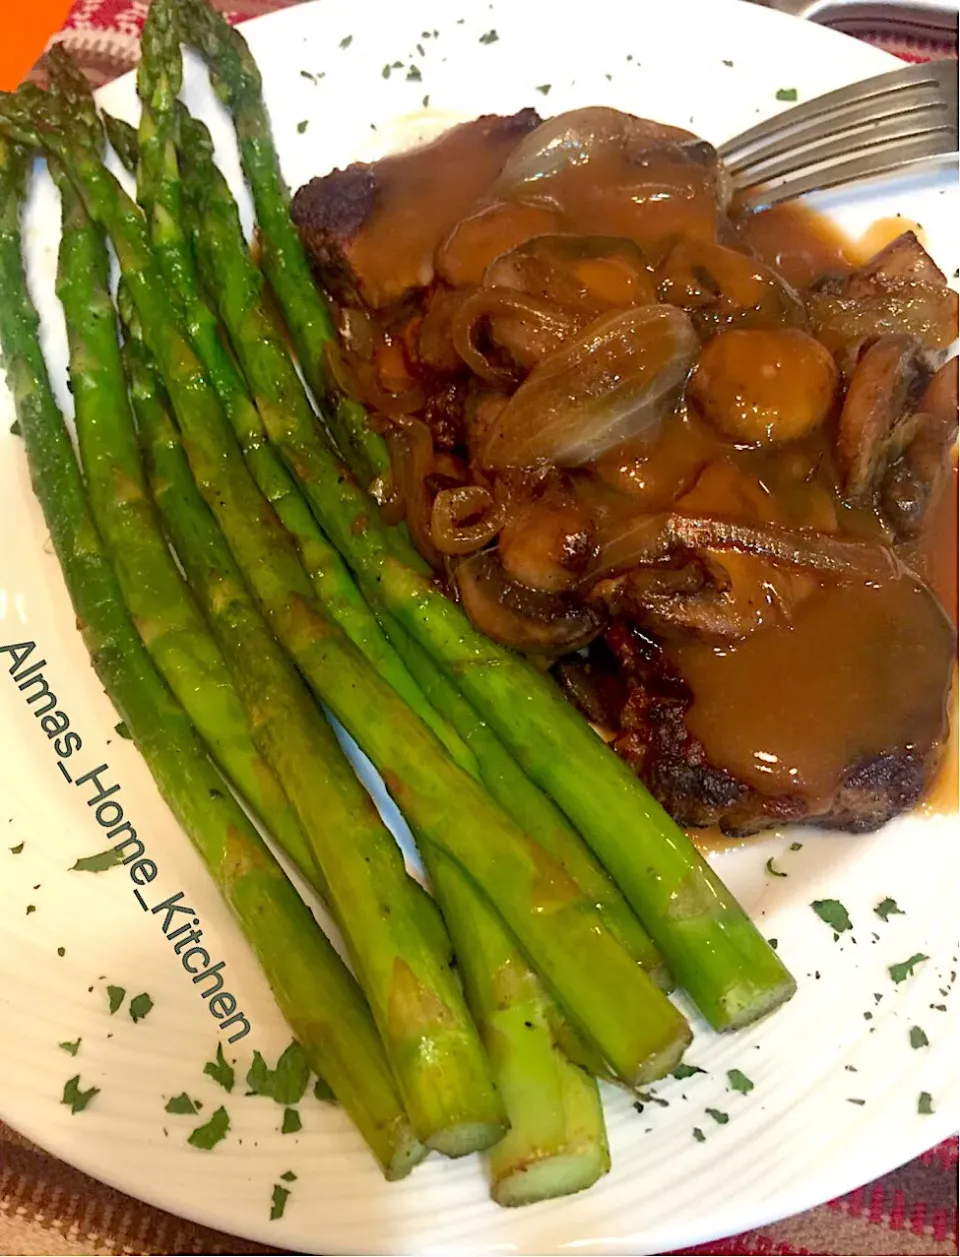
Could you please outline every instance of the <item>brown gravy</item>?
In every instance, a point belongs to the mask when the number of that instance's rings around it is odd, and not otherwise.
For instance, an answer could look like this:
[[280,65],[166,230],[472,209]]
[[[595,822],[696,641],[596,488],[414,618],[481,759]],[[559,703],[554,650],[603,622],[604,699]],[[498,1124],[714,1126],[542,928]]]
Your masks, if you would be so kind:
[[[952,625],[957,623],[957,473],[927,513],[922,537],[904,558],[927,584],[906,573],[879,583],[860,578],[840,583],[781,568],[750,556],[716,556],[748,592],[756,611],[756,631],[722,645],[685,633],[665,637],[664,646],[695,694],[686,721],[712,760],[764,795],[802,795],[827,805],[848,766],[891,751],[942,745],[949,726],[944,663],[953,650]],[[373,288],[371,304],[379,305],[422,282],[438,258],[440,273],[452,283],[476,286],[488,263],[530,232],[555,231],[630,238],[657,264],[676,238],[733,245],[759,259],[797,290],[826,274],[847,274],[913,224],[897,219],[881,221],[856,245],[808,208],[786,204],[731,223],[718,208],[715,171],[684,149],[661,148],[642,161],[613,147],[583,165],[572,162],[534,182],[505,190],[494,182],[516,139],[478,143],[477,131],[455,130],[426,148],[378,164],[381,207],[354,245],[355,260]],[[577,494],[603,524],[651,512],[673,511],[890,544],[888,529],[873,507],[850,508],[841,499],[833,453],[835,419],[796,441],[774,448],[738,445],[683,408],[646,441],[617,449],[573,475]],[[951,785],[939,784],[929,797],[956,808],[956,765]],[[781,372],[783,389],[804,387],[796,372]]]

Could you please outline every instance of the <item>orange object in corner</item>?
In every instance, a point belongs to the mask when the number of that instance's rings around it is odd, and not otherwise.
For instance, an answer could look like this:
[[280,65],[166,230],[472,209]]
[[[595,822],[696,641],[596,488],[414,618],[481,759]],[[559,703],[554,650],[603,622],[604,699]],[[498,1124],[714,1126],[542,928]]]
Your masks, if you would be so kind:
[[0,0],[0,89],[14,89],[30,70],[43,51],[50,36],[61,29],[72,6],[72,0]]

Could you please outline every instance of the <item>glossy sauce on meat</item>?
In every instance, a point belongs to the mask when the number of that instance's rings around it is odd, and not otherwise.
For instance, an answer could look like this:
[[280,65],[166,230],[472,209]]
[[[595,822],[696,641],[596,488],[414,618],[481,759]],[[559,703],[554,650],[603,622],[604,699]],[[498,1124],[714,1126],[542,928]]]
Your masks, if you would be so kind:
[[[940,446],[923,447],[926,365],[950,338],[956,303],[929,258],[889,223],[877,225],[868,253],[890,246],[890,259],[872,279],[864,252],[807,209],[785,205],[740,220],[730,213],[723,174],[712,148],[685,132],[598,109],[578,111],[533,130],[458,128],[430,147],[376,164],[377,208],[348,245],[375,328],[403,364],[404,386],[444,400],[444,433],[436,427],[437,401],[394,419],[436,453],[421,487],[446,529],[442,551],[428,554],[454,595],[462,562],[461,593],[473,622],[496,638],[553,660],[607,627],[589,649],[590,667],[614,667],[606,692],[619,694],[607,720],[584,706],[679,820],[742,832],[798,818],[868,829],[914,801],[902,769],[886,811],[861,784],[876,764],[899,758],[926,789],[943,754],[956,640],[956,475],[943,477],[901,525],[884,512],[884,502],[935,465]],[[839,418],[874,325],[881,336],[898,330],[902,318],[905,361],[917,367],[902,388],[897,419],[843,414],[850,431],[868,433],[879,451],[853,489],[840,457]],[[644,319],[621,319],[618,310],[680,310],[700,341],[684,393],[655,390],[674,350],[636,348]],[[615,336],[593,372],[563,385],[565,365],[619,326],[628,327],[632,354],[617,358]],[[681,537],[690,521],[707,521],[718,541],[654,546],[650,536]],[[860,824],[848,796],[862,787],[872,799]],[[617,409],[609,431],[633,433],[610,444],[596,417]],[[701,795],[685,814],[680,781]],[[510,405],[519,387],[537,406]],[[701,803],[728,791],[713,813]],[[617,381],[636,371],[633,394]],[[667,711],[676,733],[662,734]],[[559,370],[560,392],[546,385]]]

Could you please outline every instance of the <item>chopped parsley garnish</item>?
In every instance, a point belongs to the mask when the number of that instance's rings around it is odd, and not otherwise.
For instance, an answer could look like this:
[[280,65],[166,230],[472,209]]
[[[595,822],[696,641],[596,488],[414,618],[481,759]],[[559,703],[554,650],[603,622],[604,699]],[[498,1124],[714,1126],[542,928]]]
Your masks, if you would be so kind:
[[132,740],[132,736],[125,722],[121,720],[115,727],[115,731],[121,739]]
[[225,1108],[221,1106],[213,1113],[208,1121],[194,1130],[188,1138],[188,1142],[193,1146],[203,1150],[210,1150],[225,1138],[230,1128],[230,1122],[228,1114]]
[[270,1220],[277,1220],[283,1217],[287,1201],[290,1195],[290,1190],[278,1184],[273,1187],[271,1208],[270,1213]]
[[715,1120],[718,1124],[723,1125],[727,1124],[729,1120],[729,1114],[714,1108],[707,1108],[705,1112]]
[[746,1094],[753,1090],[755,1085],[743,1072],[738,1069],[732,1069],[727,1071],[727,1075],[731,1089],[742,1094]]
[[108,985],[106,989],[108,996],[110,1014],[113,1015],[121,1006],[126,996],[126,992],[125,988],[114,985]]
[[66,948],[61,946],[57,948],[57,955],[61,958],[65,956],[66,952]]
[[303,77],[309,81],[315,83],[316,81],[315,76],[310,72],[306,70],[301,69],[299,73]]
[[703,1074],[707,1072],[699,1067],[682,1062],[671,1072],[674,1079],[681,1080],[691,1077],[697,1074]]
[[499,37],[498,33],[496,29],[492,29],[479,37],[479,41],[481,44],[488,45],[498,41]]
[[298,1133],[302,1128],[302,1121],[296,1108],[286,1107],[284,1111],[281,1128],[281,1133],[285,1134],[290,1133]]
[[322,1102],[328,1102],[335,1101],[335,1097],[329,1085],[322,1077],[318,1077],[314,1085],[313,1092],[316,1099]]
[[788,876],[788,874],[774,867],[774,857],[770,857],[766,862],[765,867],[768,873],[774,876],[784,878]]
[[775,96],[776,100],[784,102],[796,102],[798,98],[798,93],[796,88],[782,88],[777,90]]
[[14,420],[11,424],[9,430],[10,434],[14,436],[21,436],[22,433],[20,424],[18,420]]
[[116,848],[105,850],[92,856],[80,858],[72,867],[70,871],[82,871],[97,873],[108,870],[121,862],[121,852]]
[[144,1019],[152,1009],[153,1005],[152,998],[145,992],[134,997],[130,1002],[129,1011],[132,1020],[136,1023]]
[[406,80],[411,81],[418,82],[422,80],[422,74],[418,67],[411,65],[408,69],[406,76]]
[[14,846],[9,849],[11,853],[15,855],[19,855],[23,851],[25,843],[21,842]]
[[305,119],[298,122],[296,129],[298,134],[304,134],[308,126],[309,120]]
[[389,64],[385,64],[381,72],[384,79],[389,79],[391,75],[391,67]]
[[825,899],[812,902],[811,906],[818,916],[838,934],[852,929],[852,923],[846,908],[840,901],[833,899]]
[[37,910],[35,904],[27,904],[25,915],[30,915]]
[[203,1073],[210,1076],[216,1082],[229,1092],[233,1089],[235,1078],[235,1072],[233,1068],[225,1059],[223,1052],[222,1045],[218,1044],[215,1061],[208,1062],[204,1065]]
[[767,941],[772,950],[776,951],[778,948],[778,939],[774,938],[768,938]]
[[309,1079],[310,1071],[301,1046],[294,1039],[281,1055],[275,1069],[271,1070],[260,1053],[255,1050],[254,1058],[246,1077],[249,1094],[269,1096],[279,1104],[286,1106],[297,1104],[305,1092]]
[[544,84],[536,87],[536,90],[544,96],[548,95],[551,89],[552,84]]
[[429,105],[430,99],[429,93],[423,97],[422,102],[422,107],[426,109]]
[[279,1175],[282,1181],[291,1182],[296,1181],[298,1177],[295,1172],[288,1170]]
[[798,851],[802,848],[803,844],[799,841],[795,841],[790,843],[789,850],[792,851]]
[[339,46],[341,49],[345,49],[349,47],[353,40],[352,34],[346,36],[340,41]]
[[894,899],[887,897],[882,900],[874,909],[875,912],[882,920],[887,921],[891,915],[904,915],[903,911],[898,905]]
[[905,961],[894,964],[889,967],[889,973],[891,978],[894,983],[898,984],[904,981],[907,977],[912,976],[917,964],[929,958],[928,956],[922,953],[916,953]]
[[859,1106],[864,1106],[866,1102],[863,1098],[858,1098],[848,1097],[846,1102]]
[[729,68],[733,68],[734,63],[731,59],[723,59],[722,62],[723,65]]
[[918,1101],[918,1114],[923,1115],[931,1115],[934,1111],[932,1101],[932,1097],[930,1093],[924,1091],[919,1094]]
[[693,1137],[698,1142],[705,1142],[706,1136],[700,1127],[693,1127]]
[[260,1052],[255,1050],[252,1062],[246,1076],[246,1081],[248,1089],[248,1094],[257,1095],[271,1095],[271,1072]]
[[169,1099],[165,1106],[165,1112],[175,1115],[194,1115],[198,1110],[198,1104],[189,1097],[185,1091],[179,1095]]
[[910,1046],[915,1049],[918,1049],[929,1045],[929,1040],[926,1034],[922,1028],[918,1026],[911,1026],[909,1033]]
[[79,1038],[77,1040],[60,1042],[58,1045],[61,1049],[67,1052],[72,1056],[76,1056],[83,1039]]
[[93,1086],[84,1091],[80,1089],[80,1078],[78,1074],[66,1083],[63,1090],[62,1103],[70,1106],[72,1115],[86,1108],[94,1097],[101,1090],[97,1087]]

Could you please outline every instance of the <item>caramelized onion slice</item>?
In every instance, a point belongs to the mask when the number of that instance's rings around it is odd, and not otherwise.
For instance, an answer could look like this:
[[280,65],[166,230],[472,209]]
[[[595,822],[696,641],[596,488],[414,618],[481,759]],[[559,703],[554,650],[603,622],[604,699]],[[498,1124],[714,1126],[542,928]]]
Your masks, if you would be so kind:
[[495,185],[496,194],[503,196],[522,187],[529,192],[531,186],[572,166],[581,165],[613,147],[626,148],[637,154],[668,145],[699,151],[709,147],[691,133],[606,107],[594,106],[566,112],[546,121],[524,138],[507,160]]
[[855,577],[870,581],[884,581],[900,574],[903,567],[892,551],[881,545],[868,542],[840,540],[834,536],[806,530],[791,530],[772,525],[751,525],[720,519],[669,514],[637,516],[625,525],[598,540],[598,552],[588,574],[591,579],[613,572],[624,571],[637,564],[649,564],[665,558],[680,549],[691,551],[729,549],[764,557],[776,565],[809,570],[836,577]]
[[471,553],[486,545],[495,538],[503,522],[504,512],[502,505],[497,504],[488,490],[479,485],[472,484],[439,490],[434,500],[431,515],[431,532],[434,544],[441,553],[448,555],[462,555]]
[[600,457],[606,450],[653,430],[677,401],[700,344],[687,314],[668,306],[646,306],[600,317],[532,371],[491,426],[482,454],[482,465],[497,470],[530,466],[542,460],[562,466],[577,466]]
[[524,292],[568,308],[582,309],[596,315],[607,309],[656,304],[652,273],[641,249],[634,241],[621,237],[552,233],[538,236],[501,255],[488,266],[483,277],[484,287],[502,287]]
[[524,294],[496,288],[483,288],[476,291],[460,305],[452,324],[454,346],[465,364],[485,381],[499,385],[513,385],[520,374],[561,346],[581,326],[576,317],[543,300]]
[[477,628],[496,641],[521,651],[557,655],[579,649],[595,637],[603,625],[603,618],[597,610],[580,601],[561,595],[553,595],[534,590],[510,581],[502,569],[496,554],[487,551],[472,556],[457,567],[456,580],[464,610]]

